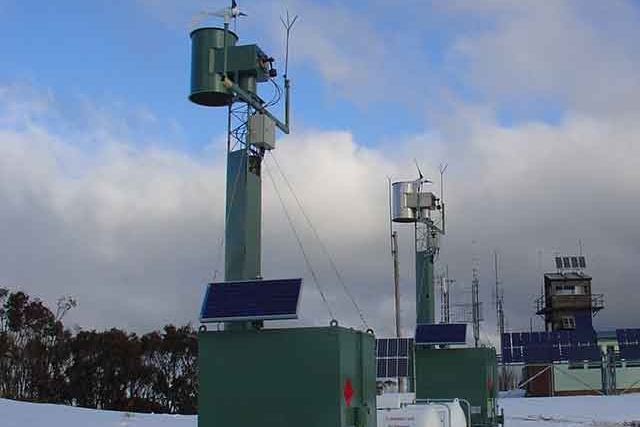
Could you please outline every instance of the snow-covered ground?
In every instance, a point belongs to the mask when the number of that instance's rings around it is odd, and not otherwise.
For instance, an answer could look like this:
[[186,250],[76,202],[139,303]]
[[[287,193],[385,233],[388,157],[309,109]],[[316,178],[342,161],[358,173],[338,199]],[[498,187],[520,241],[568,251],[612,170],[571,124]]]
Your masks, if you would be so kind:
[[109,411],[103,411],[72,407],[62,405],[40,404],[29,403],[0,399],[0,427],[197,427],[197,417],[193,416],[158,415],[150,414],[137,414]]
[[606,427],[619,426],[640,427],[640,394],[613,396],[590,396],[543,398],[506,398],[500,400],[500,405],[505,409],[505,427],[532,427],[539,426],[548,427],[601,426]]
[[[640,425],[640,395],[627,395],[625,396],[597,397],[526,398],[509,398],[501,399],[501,406],[505,408],[506,427],[584,427],[588,426],[595,427],[631,426]],[[93,410],[55,405],[26,403],[0,399],[0,427],[197,427],[197,420],[195,416],[152,415]]]

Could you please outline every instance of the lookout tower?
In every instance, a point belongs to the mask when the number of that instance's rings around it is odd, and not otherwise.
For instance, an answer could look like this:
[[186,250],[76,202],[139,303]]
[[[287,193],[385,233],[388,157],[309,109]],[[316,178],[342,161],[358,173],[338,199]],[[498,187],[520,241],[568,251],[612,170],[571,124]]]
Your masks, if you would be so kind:
[[543,317],[546,331],[570,331],[574,330],[587,331],[593,331],[592,317],[604,307],[603,294],[593,294],[591,284],[592,278],[584,272],[586,262],[584,256],[558,256],[555,261],[557,271],[544,274],[544,295],[537,300],[537,314]]

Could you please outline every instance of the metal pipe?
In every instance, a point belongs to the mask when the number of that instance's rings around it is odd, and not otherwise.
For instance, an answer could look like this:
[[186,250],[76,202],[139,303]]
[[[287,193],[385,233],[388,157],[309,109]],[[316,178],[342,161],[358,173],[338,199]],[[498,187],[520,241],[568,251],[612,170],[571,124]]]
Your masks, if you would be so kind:
[[[285,84],[285,125],[287,129],[288,130],[289,129],[290,121],[290,80],[286,77],[284,82]],[[290,133],[288,131],[286,133]]]

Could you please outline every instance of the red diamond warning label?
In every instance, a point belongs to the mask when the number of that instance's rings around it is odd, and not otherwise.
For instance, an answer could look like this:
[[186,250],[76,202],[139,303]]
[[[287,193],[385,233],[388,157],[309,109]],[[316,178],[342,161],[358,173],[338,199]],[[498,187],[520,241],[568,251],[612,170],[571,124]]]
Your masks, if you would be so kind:
[[343,394],[346,406],[350,406],[351,402],[354,392],[352,384],[350,379],[348,377],[345,381],[343,390]]

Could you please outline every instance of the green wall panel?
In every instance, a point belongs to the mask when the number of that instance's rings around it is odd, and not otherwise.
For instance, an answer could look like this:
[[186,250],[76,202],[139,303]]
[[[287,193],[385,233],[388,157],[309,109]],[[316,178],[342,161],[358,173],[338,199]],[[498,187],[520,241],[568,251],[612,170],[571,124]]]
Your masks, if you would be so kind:
[[[199,427],[267,427],[303,425],[309,427],[375,426],[375,340],[373,335],[338,327],[321,328],[269,329],[260,330],[205,332],[199,334],[200,359]],[[353,392],[351,403],[347,408],[343,394],[347,378],[351,381]]]
[[497,425],[496,405],[497,391],[497,367],[495,350],[491,348],[436,349],[423,347],[415,347],[416,397],[420,399],[448,399],[459,398],[468,400],[473,409],[471,416],[473,425]]

